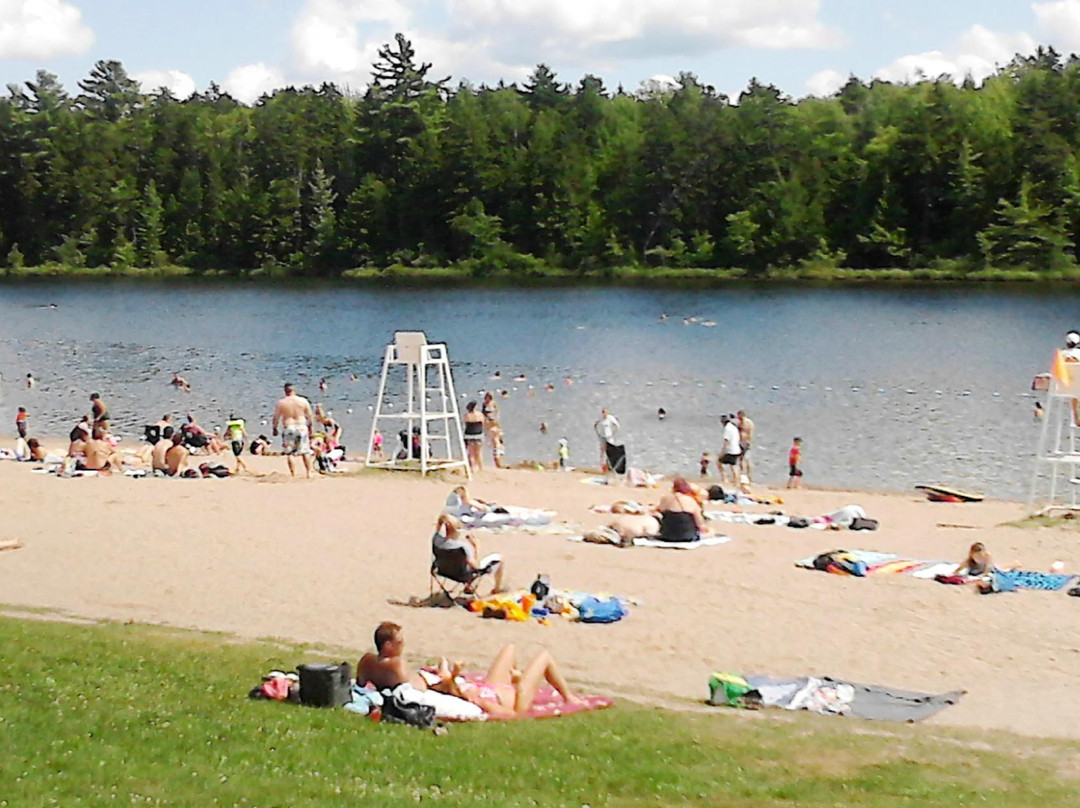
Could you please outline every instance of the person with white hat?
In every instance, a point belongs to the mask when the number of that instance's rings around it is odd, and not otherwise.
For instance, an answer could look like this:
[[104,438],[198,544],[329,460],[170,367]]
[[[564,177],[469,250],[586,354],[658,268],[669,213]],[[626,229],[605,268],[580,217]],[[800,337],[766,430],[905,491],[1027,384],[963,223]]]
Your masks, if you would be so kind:
[[1067,362],[1080,362],[1080,332],[1074,331],[1070,331],[1065,336],[1065,347],[1062,351],[1062,357]]

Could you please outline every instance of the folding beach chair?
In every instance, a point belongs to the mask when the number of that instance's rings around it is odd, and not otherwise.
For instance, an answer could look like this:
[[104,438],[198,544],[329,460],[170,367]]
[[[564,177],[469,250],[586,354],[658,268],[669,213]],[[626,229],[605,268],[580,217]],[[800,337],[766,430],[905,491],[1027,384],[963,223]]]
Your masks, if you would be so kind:
[[622,444],[617,444],[605,442],[605,451],[608,468],[617,475],[621,475],[626,473],[627,463],[625,446]]
[[449,549],[432,546],[431,576],[429,593],[433,598],[436,586],[454,603],[471,600],[476,583],[484,576],[492,574],[500,562],[496,560],[481,568],[474,568],[469,564],[467,550],[460,547]]

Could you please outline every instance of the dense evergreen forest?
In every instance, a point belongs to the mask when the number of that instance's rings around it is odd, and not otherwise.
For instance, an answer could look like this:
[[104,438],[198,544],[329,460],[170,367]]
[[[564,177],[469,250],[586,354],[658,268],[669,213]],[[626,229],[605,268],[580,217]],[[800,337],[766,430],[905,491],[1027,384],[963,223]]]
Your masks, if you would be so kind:
[[436,79],[401,35],[380,51],[369,89],[351,97],[331,85],[280,90],[248,107],[215,87],[181,102],[165,91],[145,95],[117,61],[98,62],[74,98],[45,70],[0,98],[0,265],[121,268],[178,265],[202,269],[275,268],[286,275],[335,275],[349,267],[458,267],[470,273],[539,273],[552,266],[583,273],[622,267],[742,268],[751,277],[781,267],[816,265],[878,269],[946,266],[964,272],[1016,266],[1050,274],[1075,268],[1080,234],[1080,61],[1048,50],[1017,59],[980,85],[955,85],[947,76],[910,85],[850,80],[833,98],[794,100],[754,79],[734,103],[691,74],[680,74],[677,86],[627,93],[588,75],[571,87],[541,64],[522,86],[475,87]]

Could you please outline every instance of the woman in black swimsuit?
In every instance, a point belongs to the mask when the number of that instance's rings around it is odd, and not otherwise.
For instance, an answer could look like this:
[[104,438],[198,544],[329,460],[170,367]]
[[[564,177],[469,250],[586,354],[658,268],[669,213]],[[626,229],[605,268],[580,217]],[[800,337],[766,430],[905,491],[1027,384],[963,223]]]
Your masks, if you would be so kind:
[[663,496],[657,506],[660,513],[660,525],[659,540],[673,542],[689,542],[698,541],[702,535],[709,532],[698,501],[694,498],[692,489],[687,481],[681,477],[677,477],[673,480],[672,491]]
[[470,401],[466,406],[466,412],[463,418],[464,425],[463,434],[469,464],[474,473],[482,470],[482,462],[481,451],[483,442],[485,418],[482,412],[478,410],[476,401]]

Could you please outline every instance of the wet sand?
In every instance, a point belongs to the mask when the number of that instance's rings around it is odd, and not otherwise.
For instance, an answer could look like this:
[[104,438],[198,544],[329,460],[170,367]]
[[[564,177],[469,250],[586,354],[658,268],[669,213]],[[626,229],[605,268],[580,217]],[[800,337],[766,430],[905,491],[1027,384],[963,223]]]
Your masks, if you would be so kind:
[[[962,702],[931,720],[935,724],[1004,729],[1037,736],[1080,738],[1080,701],[1074,697],[1080,653],[1080,599],[1040,591],[979,597],[970,587],[949,587],[900,575],[855,579],[796,569],[795,559],[844,546],[895,552],[919,558],[959,560],[973,540],[985,541],[998,563],[1020,562],[1025,569],[1048,570],[1055,559],[1080,572],[1075,531],[1065,528],[1021,528],[1002,524],[1023,516],[1018,503],[932,504],[918,495],[809,490],[777,492],[789,514],[817,515],[854,502],[882,523],[877,533],[825,532],[773,526],[719,525],[732,542],[691,552],[575,544],[560,535],[479,532],[482,552],[503,552],[511,585],[525,587],[542,571],[559,588],[615,593],[641,601],[626,619],[615,625],[584,625],[558,620],[551,626],[484,620],[459,609],[394,607],[387,601],[428,595],[429,535],[451,483],[408,473],[369,472],[290,481],[283,457],[244,458],[257,476],[220,480],[97,478],[67,480],[31,473],[28,463],[0,462],[4,517],[0,540],[21,540],[22,549],[0,553],[0,602],[98,619],[131,620],[366,650],[375,624],[389,618],[406,626],[410,651],[418,662],[444,654],[479,664],[509,641],[525,652],[549,647],[574,681],[647,702],[700,704],[712,670],[789,675],[819,674],[925,691],[968,690]],[[606,521],[587,506],[625,498],[655,503],[661,491],[582,485],[579,473],[485,471],[469,487],[473,494],[498,503],[554,509],[557,520],[590,527]]]

